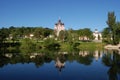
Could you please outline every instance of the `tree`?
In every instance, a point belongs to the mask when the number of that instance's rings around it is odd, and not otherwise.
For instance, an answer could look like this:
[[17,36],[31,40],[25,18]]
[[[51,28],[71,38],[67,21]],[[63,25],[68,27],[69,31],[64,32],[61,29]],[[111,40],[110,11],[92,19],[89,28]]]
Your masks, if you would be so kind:
[[78,40],[78,37],[77,30],[70,29],[66,31],[67,35],[66,36],[66,41],[70,43],[72,43]]
[[20,47],[21,51],[23,51],[23,53],[30,53],[35,51],[35,44],[32,42],[33,41],[27,38],[23,40]]
[[[104,28],[103,34],[103,38],[105,39],[105,33],[107,32],[106,40],[103,40],[104,41],[108,42],[114,45],[118,44],[120,40],[120,32],[119,34],[120,30],[120,22],[116,22],[116,17],[114,13],[115,12],[109,12],[108,14],[108,18],[107,22],[108,26],[105,30]],[[108,37],[109,37],[109,38],[108,39]]]
[[88,41],[89,40],[92,39],[93,35],[92,37],[92,32],[89,28],[86,28],[78,30],[78,34],[81,39],[81,40],[85,40],[86,37]]
[[43,28],[36,28],[34,32],[34,36],[37,40],[38,43],[38,40],[43,38],[42,34],[43,36]]
[[109,34],[110,32],[112,35],[112,44],[116,45],[116,44],[120,43],[115,40],[117,40],[116,37],[117,39],[116,32],[116,28],[117,30],[116,23],[116,17],[114,13],[115,12],[109,12],[108,14],[108,18],[107,23],[110,30]]
[[67,36],[67,32],[63,30],[61,30],[58,37],[60,38],[58,39],[64,41]]
[[9,32],[7,28],[4,28],[0,29],[0,43],[3,43],[5,41],[9,34]]
[[48,28],[44,28],[43,35],[44,37],[48,37],[51,33],[52,35],[53,30]]
[[14,44],[14,40],[15,41],[19,38],[20,34],[19,30],[20,32],[19,28],[14,28],[16,27],[12,26],[8,29],[10,30],[10,34],[9,37],[11,37]]
[[45,40],[44,41],[44,47],[50,50],[51,50],[54,49],[52,50],[59,49],[60,45],[60,44],[56,42],[53,38],[49,38]]
[[111,36],[110,29],[108,27],[103,29],[102,34],[103,42],[108,43],[108,44],[111,43]]
[[72,29],[71,29],[66,32],[67,34],[66,38],[67,42],[72,43],[74,38],[74,34]]
[[93,38],[92,37],[92,32],[89,28],[85,28],[84,31],[85,36],[89,39]]
[[117,22],[116,25],[117,29],[116,27],[116,39],[119,43],[120,41],[120,22]]

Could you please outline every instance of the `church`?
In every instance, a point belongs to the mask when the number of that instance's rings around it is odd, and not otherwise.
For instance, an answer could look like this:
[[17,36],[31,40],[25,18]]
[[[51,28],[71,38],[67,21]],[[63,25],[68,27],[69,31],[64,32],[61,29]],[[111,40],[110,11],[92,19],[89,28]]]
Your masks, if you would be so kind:
[[102,34],[99,32],[98,31],[96,28],[94,32],[93,31],[94,40],[102,40]]
[[60,31],[65,30],[64,23],[62,23],[60,19],[59,19],[57,23],[55,25],[54,29],[56,36],[59,36]]

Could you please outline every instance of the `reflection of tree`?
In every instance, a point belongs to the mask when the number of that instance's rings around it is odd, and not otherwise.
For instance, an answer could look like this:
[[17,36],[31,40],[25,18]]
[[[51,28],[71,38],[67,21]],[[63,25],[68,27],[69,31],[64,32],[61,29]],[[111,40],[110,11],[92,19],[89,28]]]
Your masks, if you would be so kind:
[[46,59],[45,56],[37,56],[34,58],[30,58],[30,56],[28,55],[18,54],[14,54],[11,58],[7,57],[4,55],[0,54],[0,67],[2,67],[10,63],[11,64],[15,64],[20,63],[24,64],[25,63],[35,63],[36,67],[38,67],[44,64],[45,61],[46,63]]
[[36,58],[32,59],[31,58],[31,62],[34,62],[37,68],[44,64],[45,60],[44,61],[44,56],[37,56]]
[[79,63],[86,65],[90,65],[92,63],[93,57],[92,55],[88,55],[84,57],[83,56],[79,56],[77,60]]
[[7,65],[10,59],[4,56],[2,55],[4,54],[0,54],[0,67],[4,67],[4,65]]
[[86,65],[90,65],[91,64],[93,59],[93,55],[92,54],[91,55],[89,51],[80,51],[79,54],[79,56],[77,56],[77,61],[82,64]]
[[118,55],[116,51],[113,51],[113,54],[105,54],[102,59],[103,64],[106,66],[110,67],[108,71],[109,80],[118,80],[117,74],[119,73],[120,75],[120,55]]

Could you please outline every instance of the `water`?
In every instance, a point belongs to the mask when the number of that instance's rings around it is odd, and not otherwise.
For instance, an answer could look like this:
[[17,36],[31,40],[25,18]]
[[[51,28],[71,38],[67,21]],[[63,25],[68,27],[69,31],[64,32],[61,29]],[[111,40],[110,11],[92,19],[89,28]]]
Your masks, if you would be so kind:
[[20,54],[13,53],[15,54],[9,53],[0,54],[0,80],[120,80],[120,55],[118,51],[105,51],[107,50],[101,51],[97,51],[88,51],[70,52],[65,52],[39,53],[32,53],[24,55],[19,53]]

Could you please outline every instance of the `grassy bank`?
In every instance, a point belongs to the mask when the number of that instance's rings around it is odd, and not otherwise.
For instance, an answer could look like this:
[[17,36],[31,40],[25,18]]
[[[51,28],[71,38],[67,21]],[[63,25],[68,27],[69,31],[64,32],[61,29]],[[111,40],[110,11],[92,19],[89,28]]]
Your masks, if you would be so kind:
[[[104,44],[102,43],[88,42],[78,42],[80,41],[73,42],[69,43],[71,42],[66,42],[56,41],[53,39],[49,39],[39,42],[34,41],[30,39],[25,39],[23,40],[19,42],[18,41],[19,45],[16,44],[18,43],[13,43],[11,42],[10,41],[10,46],[7,46],[6,48],[11,51],[13,50],[17,50],[16,49],[21,51],[25,53],[35,52],[38,51],[36,52],[43,50],[41,49],[56,50],[69,51],[84,50],[102,50],[104,48]],[[7,43],[9,43],[9,42],[3,44],[6,46]],[[12,47],[13,44],[15,45],[13,46]]]
[[104,43],[100,43],[90,42],[81,42],[79,46],[77,47],[81,50],[97,50],[95,49],[100,50],[104,48]]

